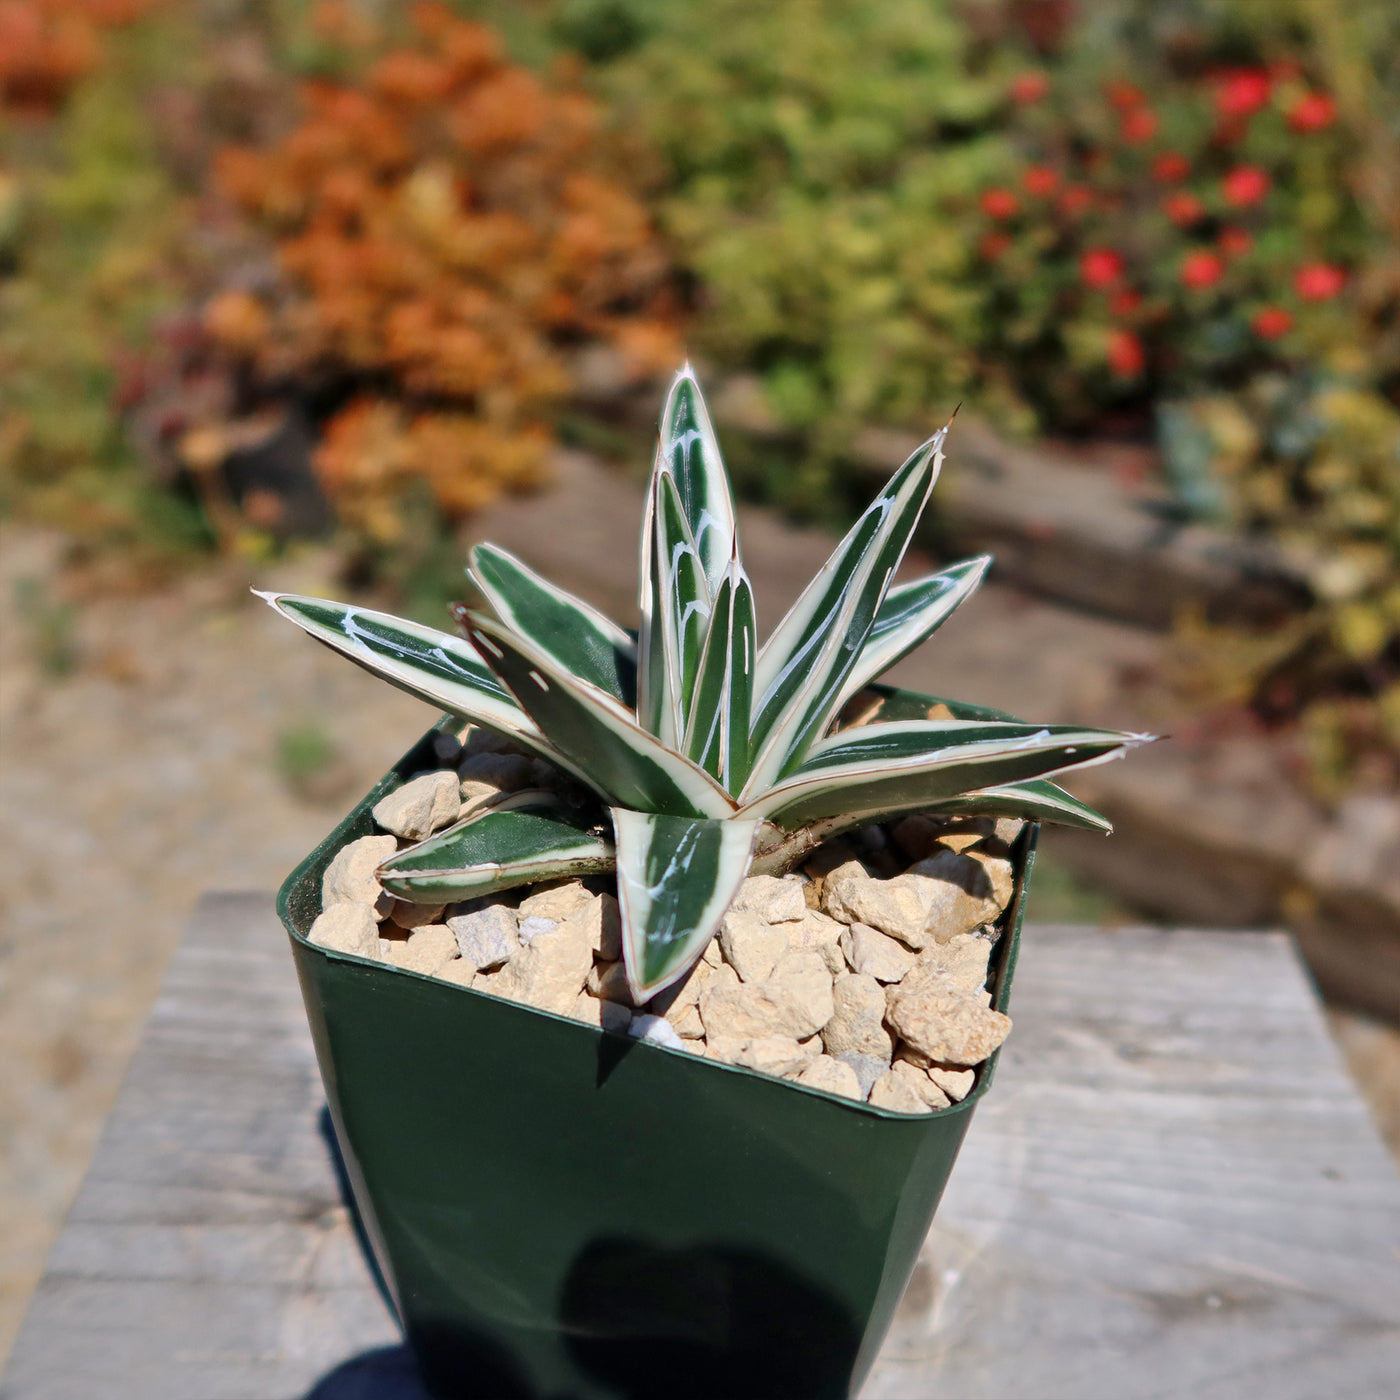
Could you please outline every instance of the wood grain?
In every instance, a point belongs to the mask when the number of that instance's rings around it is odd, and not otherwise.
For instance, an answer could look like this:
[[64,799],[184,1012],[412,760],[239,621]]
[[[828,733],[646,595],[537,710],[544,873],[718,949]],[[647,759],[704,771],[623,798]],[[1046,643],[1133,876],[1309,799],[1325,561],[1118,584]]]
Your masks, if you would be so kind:
[[992,1092],[978,1113],[898,1321],[864,1394],[867,1400],[945,1396],[1036,1400],[1190,1396],[1194,1400],[1307,1400],[1393,1396],[1400,1376],[1400,1182],[1347,1076],[1288,940],[1283,935],[1036,927],[1028,932],[1013,1001],[1015,1024]]
[[[1400,1370],[1400,1184],[1343,1069],[1288,941],[1280,935],[1030,928],[1013,998],[1017,1021],[992,1093],[980,1110],[900,1314],[864,1398],[1223,1400],[1390,1397]],[[2,1400],[423,1400],[355,1241],[322,1125],[322,1097],[290,960],[268,896],[214,895],[201,902],[0,1385]]]

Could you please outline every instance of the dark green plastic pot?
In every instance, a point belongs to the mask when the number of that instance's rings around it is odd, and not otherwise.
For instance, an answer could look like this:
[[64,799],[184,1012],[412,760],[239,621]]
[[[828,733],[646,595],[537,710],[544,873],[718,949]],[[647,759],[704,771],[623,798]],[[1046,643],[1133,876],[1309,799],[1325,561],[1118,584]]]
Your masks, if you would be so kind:
[[[924,1239],[976,1105],[992,1078],[994,1056],[963,1103],[923,1117],[898,1115],[681,1052],[601,1033],[578,1022],[310,944],[304,937],[319,910],[322,871],[343,843],[374,830],[369,810],[380,797],[434,762],[431,731],[292,874],[279,893],[340,1150],[365,1232],[426,1381],[439,1396],[733,1400],[746,1397],[834,1400],[856,1393],[875,1358]],[[1028,826],[1015,845],[1016,891],[996,953],[995,1007],[1006,1010],[1037,829]]]

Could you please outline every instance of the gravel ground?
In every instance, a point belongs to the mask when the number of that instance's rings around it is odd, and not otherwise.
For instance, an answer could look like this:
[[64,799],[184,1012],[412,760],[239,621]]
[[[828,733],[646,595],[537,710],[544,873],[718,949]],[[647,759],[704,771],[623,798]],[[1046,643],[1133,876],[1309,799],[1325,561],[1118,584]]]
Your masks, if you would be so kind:
[[[62,538],[5,525],[0,533],[0,1046],[6,1073],[0,1081],[0,1363],[87,1162],[184,921],[202,889],[271,889],[433,718],[429,710],[311,643],[247,595],[248,568],[222,564],[160,590],[135,593],[86,569],[67,568]],[[1150,726],[1164,722],[1118,683],[1125,671],[1150,666],[1157,641],[1130,628],[1075,615],[990,585],[922,657],[901,666],[899,680],[1046,718]],[[625,607],[634,565],[629,539],[637,518],[638,487],[573,454],[562,459],[555,491],[494,510],[481,528],[606,607]],[[744,519],[746,550],[766,619],[775,618],[830,547],[825,537],[749,512]],[[1337,1012],[1332,1025],[1394,1146],[1400,1149],[1400,1034]],[[258,585],[337,595],[333,555],[315,551],[261,575]]]

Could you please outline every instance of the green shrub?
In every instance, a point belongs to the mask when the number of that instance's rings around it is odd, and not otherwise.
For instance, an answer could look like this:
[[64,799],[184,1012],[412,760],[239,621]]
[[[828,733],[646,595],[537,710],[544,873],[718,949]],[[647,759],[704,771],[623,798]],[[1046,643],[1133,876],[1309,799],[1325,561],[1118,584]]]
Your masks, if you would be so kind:
[[698,283],[700,346],[720,362],[760,371],[771,405],[785,423],[809,431],[819,449],[839,446],[859,424],[874,420],[922,423],[952,408],[974,373],[980,302],[968,232],[946,213],[1008,168],[1007,153],[994,128],[1004,81],[951,5],[933,0],[889,0],[877,5],[850,0],[778,0],[763,6],[720,0],[704,5],[562,7],[586,46],[600,31],[584,29],[580,15],[604,16],[603,34],[646,35],[637,46],[606,64],[598,80],[625,127],[642,133],[665,162],[659,215]]
[[177,305],[183,292],[181,243],[187,214],[176,182],[164,162],[146,100],[176,58],[166,28],[149,19],[129,31],[109,35],[97,71],[78,77],[46,120],[0,121],[0,510],[19,511],[92,537],[154,545],[160,552],[203,544],[208,538],[196,509],[156,487],[145,464],[124,431],[119,408],[124,385],[155,344],[158,319]]

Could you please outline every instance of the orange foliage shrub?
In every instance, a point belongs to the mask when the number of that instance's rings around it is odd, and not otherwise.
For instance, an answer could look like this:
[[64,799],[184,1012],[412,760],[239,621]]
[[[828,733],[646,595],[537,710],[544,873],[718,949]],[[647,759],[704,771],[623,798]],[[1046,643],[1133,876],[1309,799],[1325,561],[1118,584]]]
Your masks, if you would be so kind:
[[153,7],[153,0],[0,0],[0,108],[47,116],[59,106],[75,83],[95,68],[101,57],[101,30],[132,23]]
[[[494,33],[431,3],[412,11],[417,42],[374,58],[356,81],[309,83],[303,123],[271,150],[226,150],[217,166],[222,189],[276,241],[283,281],[273,294],[224,293],[208,309],[205,326],[218,341],[246,355],[265,376],[328,379],[351,389],[350,401],[328,425],[316,468],[344,517],[380,538],[396,533],[394,500],[409,477],[424,477],[447,515],[461,516],[506,488],[534,481],[548,447],[550,412],[569,388],[568,349],[600,336],[617,347],[635,373],[651,373],[675,361],[677,341],[668,310],[667,267],[645,210],[610,174],[593,102],[577,91],[551,89],[535,74],[506,62]],[[332,8],[324,15],[330,29],[342,13]]]

